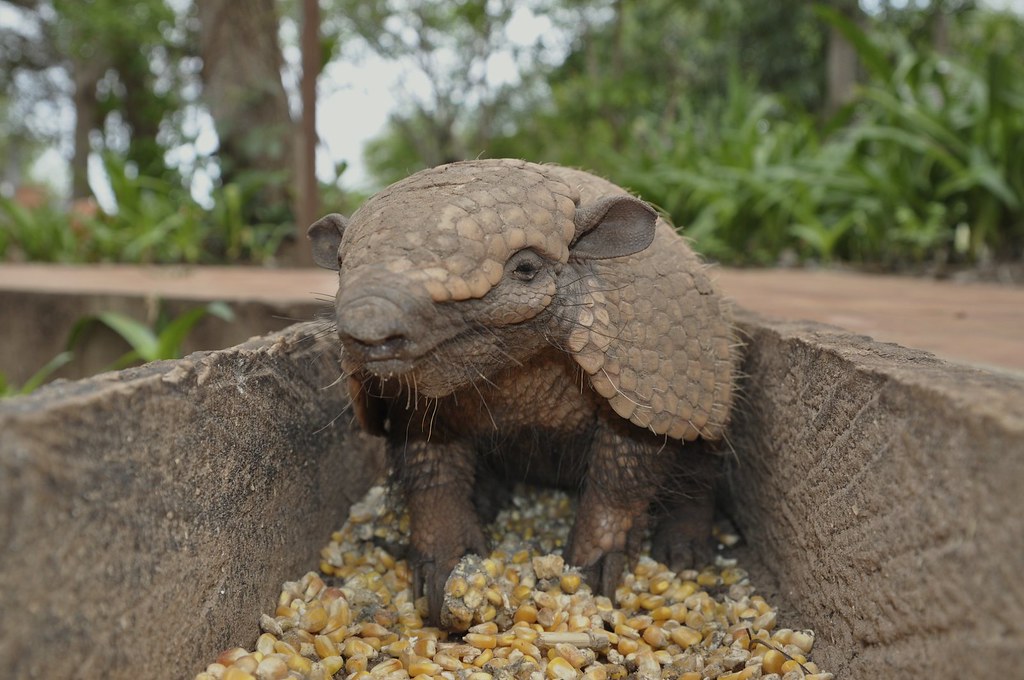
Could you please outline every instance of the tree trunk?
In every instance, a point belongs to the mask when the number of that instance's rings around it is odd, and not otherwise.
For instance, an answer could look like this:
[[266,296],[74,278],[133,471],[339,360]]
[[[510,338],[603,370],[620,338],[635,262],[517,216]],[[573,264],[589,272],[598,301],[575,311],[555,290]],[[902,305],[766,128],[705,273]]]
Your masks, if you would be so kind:
[[75,112],[74,147],[71,163],[72,185],[72,199],[86,198],[93,196],[88,181],[88,160],[91,152],[90,133],[99,126],[99,108],[96,96],[97,82],[106,67],[93,62],[85,62],[77,59],[72,62],[72,74],[74,85],[73,103]]
[[301,90],[302,110],[299,151],[297,162],[297,185],[295,246],[288,255],[289,265],[312,265],[311,252],[305,234],[307,227],[317,219],[319,210],[318,189],[316,174],[316,149],[317,143],[316,120],[316,84],[323,60],[322,50],[319,36],[320,14],[318,0],[303,0],[301,44],[302,56],[302,71]]
[[943,3],[937,3],[934,8],[931,23],[932,45],[936,53],[945,56],[950,56],[952,51],[950,33],[950,16],[949,12]]
[[281,77],[283,60],[278,39],[278,18],[273,0],[198,0],[197,6],[200,23],[200,52],[203,62],[202,74],[205,100],[214,120],[220,143],[218,152],[222,183],[237,182],[242,185],[245,198],[244,218],[250,222],[287,222],[293,219],[290,198],[295,166],[294,127]]
[[[859,62],[856,50],[834,26],[830,31],[827,54],[826,75],[827,80],[826,113],[830,115],[837,111],[853,99],[857,79]],[[850,3],[845,1],[837,3],[837,8],[853,21],[858,21],[860,11],[856,2]]]

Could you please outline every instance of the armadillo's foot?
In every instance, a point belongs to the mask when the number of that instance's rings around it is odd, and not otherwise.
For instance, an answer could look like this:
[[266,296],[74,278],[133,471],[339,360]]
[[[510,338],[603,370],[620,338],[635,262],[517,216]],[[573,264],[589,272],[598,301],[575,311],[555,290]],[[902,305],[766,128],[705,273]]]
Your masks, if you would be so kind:
[[630,507],[612,504],[595,493],[586,490],[581,500],[576,520],[569,539],[565,557],[568,563],[580,567],[587,581],[604,595],[613,596],[629,558],[637,555],[647,524],[646,499]]
[[711,536],[711,530],[713,515],[713,504],[709,494],[677,500],[659,519],[652,538],[651,549],[652,558],[669,566],[672,570],[699,569],[713,562],[714,552]]
[[445,583],[454,568],[464,555],[472,553],[484,556],[490,552],[472,505],[457,497],[453,498],[442,490],[435,489],[415,494],[409,500],[410,515],[412,522],[410,540],[410,564],[413,574],[413,593],[415,598],[426,597],[428,606],[428,624],[434,626],[440,625]]

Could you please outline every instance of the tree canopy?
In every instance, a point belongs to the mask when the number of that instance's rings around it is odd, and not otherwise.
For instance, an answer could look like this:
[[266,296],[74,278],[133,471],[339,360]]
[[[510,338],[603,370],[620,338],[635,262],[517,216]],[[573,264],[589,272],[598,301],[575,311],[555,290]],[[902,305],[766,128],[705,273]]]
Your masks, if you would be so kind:
[[[403,65],[406,79],[382,134],[365,144],[366,166],[378,186],[423,167],[464,158],[510,156],[586,167],[634,189],[667,212],[712,258],[739,263],[834,259],[893,267],[1022,259],[1024,244],[1024,66],[1022,17],[959,0],[910,3],[853,1],[647,0],[319,0],[319,28],[298,44],[305,4],[290,0],[137,0],[0,0],[0,53],[0,144],[7,195],[0,204],[0,255],[56,259],[267,260],[294,231],[300,102],[298,50],[305,50],[307,71],[334,61],[357,68],[367,54]],[[60,144],[72,169],[71,196],[88,202],[95,188],[87,183],[89,159],[101,159],[117,206],[112,210],[73,208],[70,221],[58,199],[36,209],[10,193],[27,182],[27,167],[44,149]],[[327,205],[345,211],[360,199],[334,176],[319,187]],[[211,120],[218,145],[201,151],[196,141],[204,132],[203,120]],[[209,197],[193,190],[197,177],[208,177]]]

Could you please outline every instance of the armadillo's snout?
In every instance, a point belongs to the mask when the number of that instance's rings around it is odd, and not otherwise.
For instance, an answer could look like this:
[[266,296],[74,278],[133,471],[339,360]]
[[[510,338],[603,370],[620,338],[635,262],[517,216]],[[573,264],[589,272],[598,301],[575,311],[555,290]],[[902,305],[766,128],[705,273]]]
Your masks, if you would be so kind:
[[347,351],[355,353],[364,362],[373,362],[408,359],[411,344],[407,316],[398,305],[382,297],[370,297],[357,300],[340,308],[337,314],[337,325],[339,337]]

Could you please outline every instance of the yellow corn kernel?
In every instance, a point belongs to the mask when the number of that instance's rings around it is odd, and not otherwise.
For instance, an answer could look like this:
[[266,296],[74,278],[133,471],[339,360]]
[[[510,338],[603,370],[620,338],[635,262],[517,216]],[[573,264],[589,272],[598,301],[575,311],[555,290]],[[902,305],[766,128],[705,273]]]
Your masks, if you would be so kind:
[[345,662],[345,669],[346,673],[351,674],[366,671],[368,667],[368,660],[366,656],[360,655],[356,655],[348,658]]
[[679,645],[685,649],[701,642],[702,636],[700,632],[687,626],[681,626],[670,631],[669,635],[673,642]]
[[480,649],[494,649],[497,645],[497,637],[492,634],[482,634],[468,633],[463,637],[466,643]]
[[666,601],[664,597],[660,595],[648,594],[641,594],[639,597],[639,603],[641,608],[651,611],[663,606]]
[[472,661],[472,665],[481,668],[494,658],[494,654],[493,649],[485,649]]
[[668,606],[662,605],[651,610],[651,618],[655,621],[665,621],[672,618],[672,609]]
[[288,667],[286,661],[279,656],[269,656],[260,662],[256,670],[256,676],[261,679],[268,678],[284,678],[288,673]]
[[289,669],[304,674],[310,673],[312,669],[312,660],[297,654],[288,657],[286,662]]
[[523,584],[519,584],[514,587],[512,593],[512,599],[516,602],[525,602],[531,597],[532,589],[530,586]]
[[713,587],[721,584],[721,579],[719,575],[713,572],[706,571],[699,574],[697,578],[697,584],[703,587]]
[[361,639],[352,637],[345,640],[342,651],[344,656],[348,658],[355,656],[362,656],[368,658],[375,658],[378,651],[365,641]]
[[577,592],[582,583],[581,577],[578,573],[564,573],[560,578],[559,585],[562,591],[568,594],[572,594]]
[[802,663],[803,663],[807,660],[800,655],[794,655],[793,658],[787,660],[782,664],[781,671],[782,675],[789,672],[800,669]]
[[431,676],[439,674],[442,669],[440,665],[426,659],[419,659],[409,664],[407,671],[411,676],[420,675],[426,675]]
[[624,656],[634,652],[638,651],[640,647],[639,642],[635,639],[621,637],[618,642],[617,649]]
[[485,622],[473,626],[468,629],[468,634],[492,635],[496,635],[499,629],[496,623],[492,622]]
[[813,646],[814,640],[814,634],[810,631],[796,631],[792,634],[790,643],[795,645],[799,648],[806,654],[810,652]]
[[320,660],[320,665],[328,675],[328,677],[332,677],[344,667],[344,659],[340,656],[330,656]]
[[615,625],[614,632],[622,638],[627,638],[635,640],[639,638],[639,631],[636,629],[624,623]]
[[719,676],[719,680],[749,680],[755,672],[756,666],[749,666],[737,672],[724,674]]
[[[628,673],[627,669],[621,664],[611,664],[606,666],[606,668],[609,680],[623,680],[627,677]],[[698,675],[698,680],[700,680]]]
[[654,648],[664,648],[668,643],[670,638],[663,628],[659,626],[652,625],[643,630],[642,639]]
[[565,659],[560,657],[556,657],[549,661],[546,667],[545,672],[546,677],[552,680],[574,680],[577,676],[577,671],[575,667]]
[[770,649],[763,655],[761,664],[763,673],[768,674],[780,674],[783,664],[786,660],[785,656],[779,651],[774,649]]
[[227,669],[222,677],[222,680],[256,680],[256,678],[253,674],[235,667],[231,667]]
[[316,606],[308,609],[300,616],[299,623],[299,627],[312,633],[320,632],[326,625],[329,619],[327,611],[321,606]]
[[319,635],[314,638],[314,648],[318,657],[321,659],[332,656],[340,656],[341,653],[336,643],[326,636]]
[[651,581],[649,588],[650,592],[655,595],[664,595],[669,589],[671,585],[671,581],[668,578],[660,577]]
[[448,581],[447,588],[448,594],[455,598],[461,598],[465,596],[469,589],[469,584],[463,577],[453,577]]
[[534,605],[530,604],[523,604],[518,608],[513,616],[513,621],[517,623],[520,622],[533,623],[537,621],[538,611]]
[[266,656],[274,652],[274,644],[277,640],[274,635],[267,633],[263,633],[258,637],[256,644],[256,650],[260,652]]
[[465,666],[462,661],[448,654],[441,652],[439,652],[433,656],[433,662],[439,665],[443,670],[452,672],[462,670]]
[[278,640],[273,643],[274,652],[276,653],[288,655],[294,655],[298,654],[298,650],[288,643],[282,640]]

